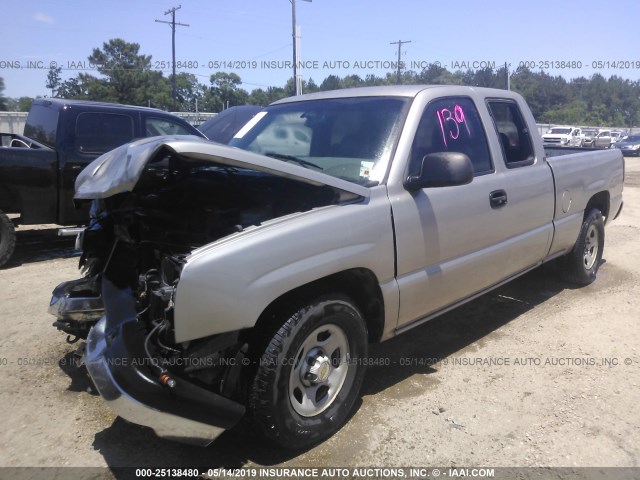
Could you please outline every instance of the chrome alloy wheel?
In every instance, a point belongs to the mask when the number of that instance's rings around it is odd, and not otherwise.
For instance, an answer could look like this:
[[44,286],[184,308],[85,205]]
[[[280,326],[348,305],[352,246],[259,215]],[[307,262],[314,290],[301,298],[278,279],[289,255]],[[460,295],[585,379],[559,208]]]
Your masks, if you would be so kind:
[[586,235],[584,247],[584,253],[583,258],[584,266],[586,270],[590,270],[594,265],[597,260],[598,256],[599,244],[599,232],[594,224],[590,225]]
[[331,405],[340,391],[347,376],[349,365],[349,345],[347,336],[341,328],[334,324],[325,324],[313,331],[304,341],[295,356],[289,379],[289,399],[294,410],[303,417],[311,417],[319,414]]

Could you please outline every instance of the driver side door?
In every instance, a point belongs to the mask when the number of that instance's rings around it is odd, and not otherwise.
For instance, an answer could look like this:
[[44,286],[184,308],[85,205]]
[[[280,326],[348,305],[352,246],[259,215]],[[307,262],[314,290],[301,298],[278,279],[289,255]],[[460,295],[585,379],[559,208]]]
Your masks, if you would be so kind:
[[[547,165],[536,164],[533,152],[526,160],[520,162],[521,168],[506,168],[503,157],[521,146],[516,143],[525,134],[530,149],[531,143],[526,127],[519,133],[516,126],[496,119],[492,122],[485,104],[478,105],[469,97],[447,97],[433,100],[425,108],[414,139],[409,162],[410,176],[428,153],[443,152],[461,152],[468,156],[474,166],[474,177],[471,183],[459,186],[428,188],[415,191],[400,190],[390,195],[396,232],[397,256],[397,280],[400,293],[399,330],[440,312],[530,267],[542,258],[549,239],[548,223],[552,217],[553,195],[549,195],[548,208],[541,208],[536,199],[553,185]],[[492,154],[486,134],[498,136],[502,149]],[[480,108],[484,109],[484,123],[481,118]],[[516,106],[514,102],[509,102],[509,108]]]

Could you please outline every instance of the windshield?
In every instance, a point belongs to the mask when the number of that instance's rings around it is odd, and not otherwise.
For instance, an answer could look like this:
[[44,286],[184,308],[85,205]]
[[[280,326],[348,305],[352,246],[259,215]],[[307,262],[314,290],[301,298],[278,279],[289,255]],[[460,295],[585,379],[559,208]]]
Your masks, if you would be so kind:
[[569,134],[571,131],[571,129],[567,128],[553,128],[547,133],[552,134]]
[[592,136],[596,134],[596,130],[583,129],[583,134],[590,136]]
[[290,162],[359,184],[369,186],[381,181],[384,177],[391,154],[399,133],[409,99],[393,97],[357,97],[303,101],[271,106],[259,113],[235,136],[230,145],[281,160]]
[[632,136],[628,136],[625,140],[625,142],[630,142],[628,143],[635,142],[640,142],[640,135],[630,135]]

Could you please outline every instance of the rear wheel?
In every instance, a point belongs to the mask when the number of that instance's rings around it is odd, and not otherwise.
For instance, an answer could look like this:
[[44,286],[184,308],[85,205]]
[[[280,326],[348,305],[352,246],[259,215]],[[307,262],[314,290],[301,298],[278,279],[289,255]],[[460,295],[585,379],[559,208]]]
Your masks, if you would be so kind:
[[604,219],[599,209],[592,209],[584,219],[574,248],[563,259],[562,265],[565,278],[571,282],[580,285],[588,285],[594,281],[602,259],[605,235],[604,230]]
[[363,381],[365,372],[364,358],[367,354],[367,330],[361,314],[352,301],[340,295],[329,295],[310,302],[293,313],[273,335],[259,362],[250,397],[250,409],[254,420],[265,436],[286,448],[299,449],[307,448],[331,436],[346,422],[355,407]]
[[4,212],[0,211],[0,267],[4,265],[11,257],[14,251],[16,240],[15,228],[13,223]]

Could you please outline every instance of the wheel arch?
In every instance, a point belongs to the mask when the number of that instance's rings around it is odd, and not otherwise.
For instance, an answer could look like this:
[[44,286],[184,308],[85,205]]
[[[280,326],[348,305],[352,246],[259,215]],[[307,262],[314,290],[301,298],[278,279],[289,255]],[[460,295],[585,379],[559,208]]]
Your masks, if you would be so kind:
[[8,185],[4,184],[0,184],[0,210],[6,213],[22,213],[22,203],[20,194],[15,189]]
[[332,292],[343,294],[352,299],[364,317],[368,332],[369,342],[374,343],[379,342],[383,333],[385,320],[384,315],[384,301],[377,277],[371,270],[364,268],[354,268],[332,274],[300,286],[282,295],[271,302],[260,315],[254,329],[259,331],[269,326],[283,309],[291,305],[298,305],[304,302]]
[[601,191],[590,198],[585,208],[584,213],[583,220],[587,218],[592,209],[596,209],[600,210],[600,211],[607,222],[609,218],[610,202],[610,195],[608,191]]
[[14,223],[1,209],[0,211],[0,268],[9,261],[13,254],[16,242],[16,235]]

